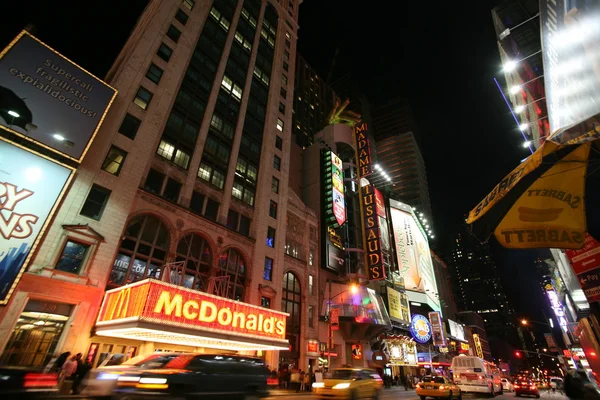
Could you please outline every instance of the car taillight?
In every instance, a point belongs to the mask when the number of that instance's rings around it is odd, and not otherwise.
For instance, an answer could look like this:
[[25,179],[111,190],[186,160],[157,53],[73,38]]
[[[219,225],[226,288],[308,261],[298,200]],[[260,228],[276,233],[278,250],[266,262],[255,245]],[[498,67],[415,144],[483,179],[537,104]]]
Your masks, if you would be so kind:
[[26,373],[24,377],[24,381],[23,386],[27,388],[42,387],[52,387],[58,385],[58,375],[49,373]]
[[442,385],[440,385],[439,388],[439,390],[443,390],[446,388]]
[[484,376],[480,375],[479,374],[479,379],[482,380],[484,379]]
[[514,388],[517,389],[521,386],[518,385],[514,385]]
[[530,387],[532,388],[530,389],[535,390],[537,387],[535,385]]

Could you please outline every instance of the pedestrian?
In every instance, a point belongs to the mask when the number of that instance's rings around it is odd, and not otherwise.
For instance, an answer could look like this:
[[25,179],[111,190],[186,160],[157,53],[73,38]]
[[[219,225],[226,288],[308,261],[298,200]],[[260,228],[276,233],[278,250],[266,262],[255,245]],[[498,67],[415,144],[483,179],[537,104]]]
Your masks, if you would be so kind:
[[407,375],[403,377],[403,384],[405,388],[405,391],[408,391],[410,376],[411,375]]
[[63,365],[68,359],[71,354],[71,352],[69,351],[65,351],[67,352],[64,352],[58,356],[50,370],[52,372],[60,373]]
[[419,377],[415,375],[413,379],[414,387],[416,387],[416,386],[419,382],[420,381]]
[[304,386],[305,390],[303,391],[310,391],[311,387],[311,378],[312,372],[307,372],[304,377]]
[[82,382],[85,378],[88,373],[92,368],[91,362],[83,361],[80,356],[79,360],[78,367],[75,373],[75,376],[73,380],[73,394],[80,394],[80,386]]
[[305,372],[301,370],[300,369],[299,380],[299,390],[297,390],[297,392],[299,391],[304,392],[305,390]]
[[550,386],[553,393],[556,393],[557,384],[556,381],[552,380],[551,379]]
[[61,368],[58,381],[59,390],[59,394],[70,394],[73,382],[74,375],[77,369],[78,365],[77,361],[77,357],[78,356],[74,355],[64,362]]

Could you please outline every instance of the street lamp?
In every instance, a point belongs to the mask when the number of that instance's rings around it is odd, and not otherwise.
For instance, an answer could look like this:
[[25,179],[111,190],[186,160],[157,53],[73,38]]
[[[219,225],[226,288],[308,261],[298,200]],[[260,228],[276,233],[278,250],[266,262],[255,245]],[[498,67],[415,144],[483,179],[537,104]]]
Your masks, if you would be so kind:
[[353,294],[357,294],[359,290],[359,286],[355,284],[351,284],[349,289],[343,291],[339,293],[332,297],[332,284],[333,282],[342,284],[346,284],[346,282],[338,281],[334,281],[330,279],[327,279],[328,287],[328,311],[327,309],[328,317],[328,362],[327,366],[329,371],[331,371],[331,354],[333,346],[333,334],[331,318],[331,308],[333,300],[337,297],[349,291]]

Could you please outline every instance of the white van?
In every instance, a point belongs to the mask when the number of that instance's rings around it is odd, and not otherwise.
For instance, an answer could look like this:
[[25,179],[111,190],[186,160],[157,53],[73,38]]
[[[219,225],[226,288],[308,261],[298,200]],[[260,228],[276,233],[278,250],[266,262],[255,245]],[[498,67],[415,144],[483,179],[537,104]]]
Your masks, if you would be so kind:
[[503,390],[500,371],[494,364],[477,357],[460,355],[453,358],[451,367],[455,384],[460,387],[461,391],[467,393],[486,393],[493,397],[497,394],[502,394]]

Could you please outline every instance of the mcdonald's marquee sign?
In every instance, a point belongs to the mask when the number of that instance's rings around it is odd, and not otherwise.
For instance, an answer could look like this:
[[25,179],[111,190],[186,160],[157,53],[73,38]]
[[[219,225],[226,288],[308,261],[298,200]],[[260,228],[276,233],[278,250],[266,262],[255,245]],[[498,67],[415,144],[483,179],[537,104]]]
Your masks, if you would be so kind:
[[232,335],[259,337],[281,341],[285,339],[287,313],[275,311],[189,289],[159,281],[149,279],[106,292],[96,324],[103,325],[120,321],[142,321],[207,331]]

